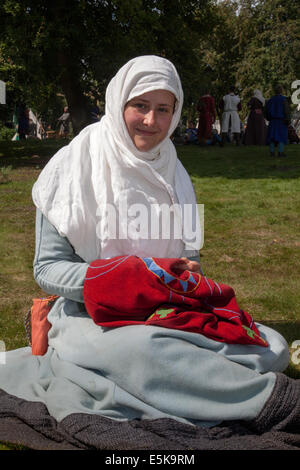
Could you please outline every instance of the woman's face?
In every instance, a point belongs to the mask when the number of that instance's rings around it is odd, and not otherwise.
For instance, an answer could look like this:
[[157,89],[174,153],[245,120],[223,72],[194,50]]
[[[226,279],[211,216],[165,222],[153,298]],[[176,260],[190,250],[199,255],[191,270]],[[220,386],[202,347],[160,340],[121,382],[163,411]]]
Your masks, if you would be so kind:
[[145,152],[150,150],[161,142],[167,135],[172,120],[175,102],[175,98],[173,94],[166,90],[155,90],[143,94],[130,100],[125,106],[124,113],[124,120],[129,134],[136,147],[139,151]]

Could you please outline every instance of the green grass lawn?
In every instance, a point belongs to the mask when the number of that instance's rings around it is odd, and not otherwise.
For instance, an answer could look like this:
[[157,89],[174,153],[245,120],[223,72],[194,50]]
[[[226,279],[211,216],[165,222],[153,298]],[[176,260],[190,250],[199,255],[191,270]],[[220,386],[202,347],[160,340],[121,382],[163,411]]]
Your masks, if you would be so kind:
[[[267,147],[235,147],[230,144],[223,148],[215,147],[178,146],[178,154],[190,175],[195,188],[198,202],[204,204],[205,224],[204,230],[205,236],[204,245],[201,251],[201,263],[206,275],[214,280],[228,284],[234,288],[239,305],[258,321],[271,326],[285,336],[290,346],[300,338],[300,145],[289,145],[286,150],[288,158],[270,158]],[[31,198],[31,188],[42,168],[64,141],[37,141],[30,140],[23,142],[10,142],[0,141],[0,253],[0,339],[5,342],[7,351],[27,345],[24,327],[24,317],[33,297],[44,295],[33,279],[32,266],[34,251],[34,233],[35,211]],[[300,366],[291,362],[286,374],[300,379]]]
[[24,315],[31,305],[31,298],[44,295],[33,279],[32,272],[32,265],[34,253],[34,243],[35,209],[31,197],[31,189],[42,168],[57,149],[64,144],[64,141],[40,141],[29,140],[24,142],[12,142],[0,141],[0,250],[1,254],[0,267],[0,296],[1,300],[0,313],[0,339],[5,342],[7,350],[25,346],[27,341],[24,328]]
[[[223,147],[179,147],[177,153],[191,176],[196,192],[198,203],[204,204],[204,246],[200,253],[202,266],[207,276],[230,285],[234,288],[240,306],[253,315],[256,320],[269,325],[283,333],[290,345],[300,337],[300,149],[299,145],[291,145],[287,147],[288,158],[270,158],[267,147],[237,147],[230,145]],[[300,367],[292,363],[286,373],[294,377],[300,377]]]

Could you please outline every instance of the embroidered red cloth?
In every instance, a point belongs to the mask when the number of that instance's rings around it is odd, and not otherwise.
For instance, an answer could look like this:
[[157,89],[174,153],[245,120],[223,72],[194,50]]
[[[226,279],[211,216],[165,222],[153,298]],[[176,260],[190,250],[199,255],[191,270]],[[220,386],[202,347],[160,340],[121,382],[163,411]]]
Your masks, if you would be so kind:
[[106,327],[117,327],[136,324],[154,325],[202,334],[214,340],[234,344],[246,344],[264,346],[268,346],[267,342],[261,337],[252,317],[246,312],[239,308],[233,289],[227,285],[218,283],[200,274],[189,271],[178,271],[178,265],[179,259],[161,258],[142,258],[134,256],[119,256],[111,259],[93,261],[88,268],[84,284],[83,292],[86,309],[96,324]]

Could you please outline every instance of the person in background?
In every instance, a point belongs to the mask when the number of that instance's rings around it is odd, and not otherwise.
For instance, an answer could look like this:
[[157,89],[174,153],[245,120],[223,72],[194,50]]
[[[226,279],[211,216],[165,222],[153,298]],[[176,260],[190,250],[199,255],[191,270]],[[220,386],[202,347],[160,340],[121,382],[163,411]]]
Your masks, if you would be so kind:
[[198,140],[200,144],[206,143],[207,141],[212,139],[212,127],[216,119],[215,100],[213,96],[211,96],[210,92],[207,90],[204,95],[200,97],[197,107],[197,111],[199,112],[198,137]]
[[288,127],[288,137],[289,143],[295,144],[299,144],[300,142],[300,140],[297,134],[295,127],[291,124]]
[[247,105],[250,111],[247,121],[247,124],[245,132],[245,139],[244,141],[245,145],[266,145],[267,127],[265,121],[264,113],[265,99],[262,94],[260,90],[256,89],[253,93],[253,95]]
[[18,110],[18,127],[17,132],[18,130],[19,138],[20,140],[25,139],[26,139],[29,134],[30,130],[29,115],[29,110],[24,103],[21,103]]
[[37,126],[35,122],[31,119],[29,119],[29,131],[28,136],[34,138],[38,137],[37,136]]
[[64,112],[58,119],[59,124],[60,122],[59,133],[59,137],[67,138],[65,137],[67,137],[69,133],[70,115],[69,110],[68,112],[68,107],[66,107],[64,108]]
[[227,135],[230,128],[234,140],[236,145],[240,145],[240,137],[241,127],[240,118],[238,113],[241,109],[241,101],[239,97],[235,93],[235,87],[230,87],[228,94],[223,97],[220,103],[220,107],[222,111],[222,144],[224,145],[226,141]]
[[186,144],[198,144],[198,130],[194,122],[193,121],[189,121],[191,122],[188,122],[188,126],[185,131],[184,138],[185,145]]
[[207,143],[211,145],[214,145],[219,144],[217,145],[222,146],[222,139],[220,135],[218,133],[217,129],[212,128],[212,139],[211,141],[207,141]]
[[267,140],[270,150],[270,154],[273,158],[275,155],[275,147],[278,147],[278,157],[287,157],[283,150],[288,143],[288,127],[290,120],[290,114],[289,105],[286,97],[282,95],[283,90],[281,85],[277,84],[274,89],[275,93],[267,102],[266,107],[266,116],[269,123],[267,136]]
[[100,110],[97,104],[97,100],[95,99],[91,105],[89,107],[89,120],[91,124],[99,121],[100,119]]

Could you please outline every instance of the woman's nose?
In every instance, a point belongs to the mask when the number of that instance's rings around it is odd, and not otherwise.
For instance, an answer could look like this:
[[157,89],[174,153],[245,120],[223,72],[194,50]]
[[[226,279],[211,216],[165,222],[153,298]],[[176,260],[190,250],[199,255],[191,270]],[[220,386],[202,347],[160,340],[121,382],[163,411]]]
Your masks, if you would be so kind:
[[149,110],[147,114],[144,115],[144,123],[148,125],[149,126],[153,125],[155,122],[155,111],[153,110]]

